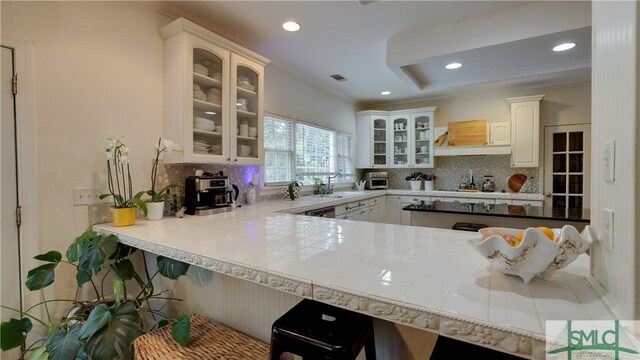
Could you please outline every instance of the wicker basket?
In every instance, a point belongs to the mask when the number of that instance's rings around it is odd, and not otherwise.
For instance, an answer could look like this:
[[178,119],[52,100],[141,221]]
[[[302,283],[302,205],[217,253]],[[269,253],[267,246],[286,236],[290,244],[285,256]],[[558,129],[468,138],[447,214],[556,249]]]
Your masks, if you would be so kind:
[[134,342],[134,359],[139,360],[208,359],[230,360],[261,359],[269,359],[269,345],[197,314],[192,314],[190,318],[191,324],[191,330],[188,347],[183,348],[174,342],[171,336],[171,326],[166,326],[139,337]]

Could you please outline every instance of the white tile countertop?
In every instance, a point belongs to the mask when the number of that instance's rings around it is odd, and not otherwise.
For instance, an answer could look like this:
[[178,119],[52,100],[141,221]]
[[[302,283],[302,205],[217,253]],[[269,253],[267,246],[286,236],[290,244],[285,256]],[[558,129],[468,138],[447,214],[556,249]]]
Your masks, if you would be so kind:
[[[472,233],[458,231],[301,216],[274,212],[284,209],[326,206],[346,199],[302,199],[294,201],[271,201],[243,207],[226,214],[165,219],[160,221],[139,221],[133,226],[116,228],[110,224],[95,225],[95,230],[116,234],[122,242],[149,252],[174,258],[211,270],[384,319],[528,358],[544,358],[544,321],[554,319],[615,319],[584,277],[588,277],[589,259],[585,254],[547,281],[535,278],[528,287],[518,278],[502,274],[489,268],[487,262],[467,242]],[[349,196],[346,201],[372,196],[368,193]]]

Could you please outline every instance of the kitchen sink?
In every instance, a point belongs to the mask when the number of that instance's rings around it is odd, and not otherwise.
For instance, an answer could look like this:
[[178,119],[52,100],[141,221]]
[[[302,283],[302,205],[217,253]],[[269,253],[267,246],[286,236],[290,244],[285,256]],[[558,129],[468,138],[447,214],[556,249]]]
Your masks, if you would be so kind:
[[345,195],[331,194],[323,194],[319,195],[310,195],[310,197],[315,198],[343,198],[344,196]]

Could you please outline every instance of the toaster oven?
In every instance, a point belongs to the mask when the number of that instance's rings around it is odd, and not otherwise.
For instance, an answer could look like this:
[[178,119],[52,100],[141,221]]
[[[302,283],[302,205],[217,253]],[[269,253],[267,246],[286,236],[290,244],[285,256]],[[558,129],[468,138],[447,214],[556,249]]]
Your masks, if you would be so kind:
[[365,187],[367,189],[388,189],[388,172],[368,172],[370,173],[365,173],[364,178],[366,182]]

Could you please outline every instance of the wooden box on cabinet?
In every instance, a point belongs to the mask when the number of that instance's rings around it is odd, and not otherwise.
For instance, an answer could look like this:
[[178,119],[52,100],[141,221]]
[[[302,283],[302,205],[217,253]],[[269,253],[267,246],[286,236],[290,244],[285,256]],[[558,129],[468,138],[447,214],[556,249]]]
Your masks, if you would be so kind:
[[509,98],[507,100],[511,107],[511,167],[539,167],[540,121],[540,102],[545,95],[530,96]]
[[164,42],[164,136],[180,143],[185,150],[181,153],[169,153],[165,161],[171,163],[261,164],[263,155],[263,110],[264,68],[269,60],[181,17],[159,30]]

